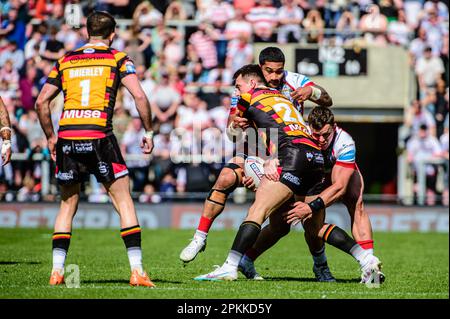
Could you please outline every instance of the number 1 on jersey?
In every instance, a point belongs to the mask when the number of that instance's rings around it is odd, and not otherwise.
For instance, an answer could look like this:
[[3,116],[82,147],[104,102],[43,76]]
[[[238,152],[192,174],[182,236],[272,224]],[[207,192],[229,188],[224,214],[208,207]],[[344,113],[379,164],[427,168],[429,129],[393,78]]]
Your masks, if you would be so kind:
[[82,88],[81,97],[81,106],[89,106],[90,88],[90,84],[91,80],[89,79],[84,80],[80,81],[80,87]]

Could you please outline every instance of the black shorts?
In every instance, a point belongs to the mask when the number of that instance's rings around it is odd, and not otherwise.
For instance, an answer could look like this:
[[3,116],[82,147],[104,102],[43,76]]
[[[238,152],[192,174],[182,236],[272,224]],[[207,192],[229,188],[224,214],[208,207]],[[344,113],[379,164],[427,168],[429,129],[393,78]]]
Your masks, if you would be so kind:
[[118,178],[128,174],[128,170],[121,153],[120,148],[114,135],[99,139],[81,140],[71,140],[59,138],[56,147],[56,167],[55,176],[59,185],[70,185],[86,181],[90,174],[94,174],[98,182],[103,183],[111,182]]
[[306,196],[318,195],[323,191],[325,179],[324,172],[324,159],[320,150],[305,144],[292,144],[280,150],[279,155],[280,165],[279,169],[280,173],[280,181],[291,189],[295,195]]

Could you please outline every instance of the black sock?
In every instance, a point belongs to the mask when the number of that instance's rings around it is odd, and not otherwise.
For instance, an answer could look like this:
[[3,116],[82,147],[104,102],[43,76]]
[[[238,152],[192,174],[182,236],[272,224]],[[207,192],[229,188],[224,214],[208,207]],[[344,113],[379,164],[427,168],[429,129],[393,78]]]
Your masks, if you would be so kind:
[[141,229],[139,225],[134,226],[121,229],[121,236],[127,249],[133,247],[141,247]]
[[54,232],[52,238],[52,248],[54,249],[56,248],[64,250],[67,252],[69,248],[71,236],[71,232]]
[[244,254],[247,250],[251,248],[255,242],[261,230],[261,225],[251,221],[247,221],[242,223],[236,236],[231,249],[242,254]]
[[351,255],[350,251],[352,247],[356,244],[355,240],[350,237],[345,231],[338,227],[334,225],[330,224],[324,234],[324,235],[323,239],[329,244]]

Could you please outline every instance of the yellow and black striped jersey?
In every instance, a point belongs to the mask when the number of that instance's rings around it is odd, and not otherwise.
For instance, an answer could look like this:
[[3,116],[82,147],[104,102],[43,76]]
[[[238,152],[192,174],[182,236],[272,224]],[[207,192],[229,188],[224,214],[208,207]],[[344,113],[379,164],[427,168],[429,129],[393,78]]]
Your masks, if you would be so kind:
[[64,93],[64,106],[59,123],[58,136],[65,139],[93,139],[102,138],[112,134],[112,119],[117,92],[121,81],[125,76],[136,73],[134,65],[130,58],[123,52],[118,51],[100,43],[101,44],[87,44],[80,48],[67,54],[57,61],[47,79],[47,83],[57,86]]
[[305,143],[312,146],[317,147],[316,143],[311,135],[308,127],[300,113],[290,100],[289,100],[277,90],[268,88],[257,88],[248,93],[241,94],[237,103],[238,116],[247,118],[252,122],[257,129],[262,129],[276,128],[278,131],[278,147],[280,148],[290,143]]

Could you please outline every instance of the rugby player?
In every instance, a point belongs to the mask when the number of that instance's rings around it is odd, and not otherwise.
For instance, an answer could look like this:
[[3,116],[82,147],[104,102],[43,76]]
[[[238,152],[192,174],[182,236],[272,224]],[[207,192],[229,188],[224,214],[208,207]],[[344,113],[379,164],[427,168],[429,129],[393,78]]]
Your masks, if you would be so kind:
[[[112,120],[115,101],[120,84],[124,85],[130,92],[134,99],[146,132],[140,144],[144,154],[150,154],[153,149],[153,135],[150,105],[136,75],[134,64],[126,54],[115,50],[110,47],[114,39],[116,22],[112,16],[105,12],[94,12],[87,17],[88,43],[80,48],[65,55],[57,61],[37,99],[36,106],[42,128],[45,133],[52,158],[56,163],[56,177],[61,189],[61,207],[56,219],[52,241],[53,251],[53,265],[49,285],[59,285],[64,283],[64,266],[71,238],[72,221],[76,213],[79,199],[80,185],[86,178],[89,173],[95,175],[98,181],[104,185],[120,217],[121,235],[127,250],[131,270],[130,285],[137,286],[155,287],[142,266],[141,231],[129,189],[128,170],[112,130]],[[50,115],[49,103],[61,90],[64,95],[64,107],[59,123],[58,135],[55,135]]]
[[[180,258],[183,262],[187,263],[195,259],[199,252],[205,251],[206,243],[208,233],[216,217],[220,215],[224,209],[228,197],[236,188],[241,186],[252,187],[253,181],[245,176],[243,170],[245,158],[248,155],[243,151],[229,161],[221,171],[212,189],[205,200],[201,217],[195,233],[190,243],[184,248],[180,254]],[[285,58],[283,53],[279,48],[273,47],[267,47],[259,54],[259,63],[268,86],[278,90],[295,105],[298,111],[303,115],[303,102],[308,99],[320,105],[327,106],[332,106],[332,101],[328,93],[322,88],[303,75],[286,71],[284,69]],[[248,121],[237,116],[237,109],[235,104],[230,110],[227,133],[231,139],[239,133],[236,129],[239,126],[243,126],[243,121]]]
[[[277,155],[264,162],[265,175],[262,179],[255,195],[255,201],[250,208],[245,221],[241,224],[225,263],[212,272],[195,278],[195,280],[236,280],[239,263],[243,255],[256,241],[261,229],[261,224],[268,218],[281,206],[296,195],[296,199],[310,201],[322,190],[324,178],[323,171],[323,155],[311,136],[301,115],[291,102],[278,91],[265,86],[264,77],[259,66],[253,64],[242,67],[234,75],[236,89],[241,93],[238,103],[239,115],[246,118],[254,124],[256,128],[274,128],[278,130]],[[327,242],[352,255],[363,265],[367,263],[366,252],[339,227],[334,227],[327,238]],[[324,209],[305,220],[304,224],[320,225],[314,236],[321,236],[318,232],[323,227]]]
[[[314,137],[318,142],[324,156],[327,188],[321,192],[318,198],[312,203],[308,204],[301,202],[296,202],[293,207],[286,215],[287,224],[280,218],[274,222],[275,227],[268,227],[261,234],[254,246],[248,251],[241,261],[240,267],[244,269],[244,273],[256,273],[253,263],[259,255],[271,247],[281,238],[289,233],[290,229],[289,224],[298,220],[304,220],[310,218],[319,209],[328,207],[340,199],[346,205],[351,219],[353,237],[359,245],[367,251],[372,261],[362,269],[361,283],[371,282],[376,275],[382,283],[385,277],[381,270],[381,264],[377,257],[373,256],[373,244],[371,222],[364,208],[362,196],[364,187],[363,178],[356,164],[356,150],[354,141],[350,135],[335,124],[333,112],[328,108],[318,106],[311,111],[308,117],[308,123]],[[334,225],[325,224],[321,231],[327,237],[333,230]],[[309,232],[304,232],[308,243],[316,241]],[[319,258],[315,257],[315,263],[324,262]]]
[[2,139],[1,155],[2,159],[2,166],[3,166],[9,163],[11,159],[11,133],[12,131],[9,117],[7,109],[1,97],[0,98],[0,135]]

